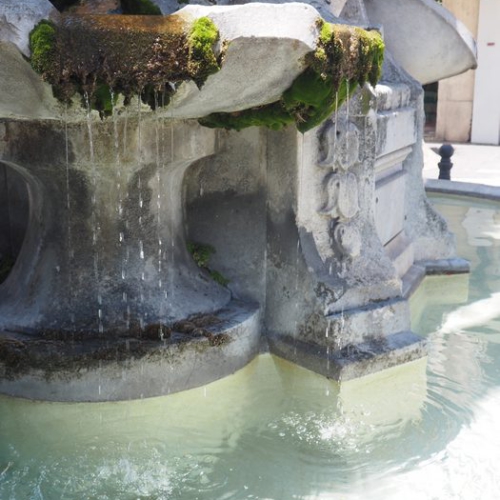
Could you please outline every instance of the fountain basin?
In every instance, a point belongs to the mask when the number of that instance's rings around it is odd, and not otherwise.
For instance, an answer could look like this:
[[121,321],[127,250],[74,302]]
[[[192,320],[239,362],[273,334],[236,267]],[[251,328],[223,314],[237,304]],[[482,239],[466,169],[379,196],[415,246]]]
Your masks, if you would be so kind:
[[[2,466],[1,496],[26,497],[37,487],[46,498],[86,494],[111,498],[142,495],[187,500],[195,494],[201,499],[254,497],[275,498],[297,496],[317,500],[339,496],[355,499],[368,495],[375,500],[408,498],[422,500],[452,497],[456,487],[467,497],[495,498],[499,454],[497,413],[499,406],[499,340],[497,319],[465,325],[445,333],[441,328],[450,316],[499,292],[496,268],[498,241],[498,203],[440,197],[431,199],[447,217],[458,238],[458,253],[472,261],[472,275],[430,277],[413,297],[411,307],[417,315],[412,328],[429,341],[429,357],[396,368],[340,384],[268,354],[259,356],[242,370],[216,383],[164,397],[117,403],[70,404],[44,403],[0,396],[0,462]],[[287,482],[277,482],[275,477],[288,471]]]
[[[419,174],[419,150],[422,89],[388,61],[383,84],[375,86],[382,62],[380,34],[323,22],[312,7],[300,4],[182,9],[173,20],[138,19],[137,24],[112,17],[64,18],[54,29],[54,43],[45,54],[63,62],[51,65],[50,58],[34,57],[34,65],[64,99],[59,105],[49,98],[36,108],[8,104],[26,91],[32,101],[47,88],[9,47],[4,58],[19,75],[29,76],[29,89],[7,88],[0,125],[0,167],[25,181],[29,214],[24,242],[13,269],[0,288],[0,328],[7,360],[3,361],[3,390],[34,397],[63,398],[93,400],[131,398],[179,390],[227,375],[256,356],[258,345],[329,377],[346,380],[425,357],[425,342],[411,332],[408,296],[425,274],[429,261],[440,259],[442,272],[464,272],[464,265],[455,266],[453,241],[443,221],[428,205]],[[201,73],[193,39],[199,20],[209,32]],[[136,42],[132,55],[145,49],[145,60],[121,66],[116,51]],[[176,371],[157,382],[163,357],[179,358]],[[72,29],[97,43],[79,53],[71,40]],[[199,318],[214,317],[221,327],[212,331],[196,324]],[[110,108],[96,106],[104,84],[108,88]],[[179,325],[192,323],[190,340],[183,342]],[[182,68],[163,67],[179,51]],[[162,26],[174,23],[172,38],[159,36]],[[117,377],[128,369],[135,383],[122,384]],[[90,359],[84,377],[78,365],[90,351]],[[217,72],[206,71],[208,59],[221,67]],[[198,376],[191,375],[193,363],[199,364]],[[102,373],[115,382],[105,387]],[[77,102],[67,102],[73,90]]]

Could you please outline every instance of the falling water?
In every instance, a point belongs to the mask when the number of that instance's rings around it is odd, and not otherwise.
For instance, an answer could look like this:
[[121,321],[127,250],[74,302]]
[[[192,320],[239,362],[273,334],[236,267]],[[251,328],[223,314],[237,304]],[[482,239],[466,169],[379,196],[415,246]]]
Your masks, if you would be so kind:
[[338,116],[339,96],[338,91],[336,91],[335,97],[335,101],[334,122],[334,132],[333,153],[335,157],[335,152],[337,140],[338,126]]
[[97,188],[97,177],[95,157],[91,111],[90,100],[88,92],[84,91],[84,96],[87,114],[87,125],[89,140],[89,155],[92,171],[91,170],[92,182],[92,244],[94,248],[94,276],[96,281],[97,291],[97,316],[99,333],[103,333],[104,329],[103,322],[102,299],[99,272],[100,263],[99,260],[99,247],[98,243],[100,228],[98,222],[98,218],[96,202]]
[[344,152],[346,163],[346,165],[348,161],[349,141],[349,133],[350,105],[350,82],[351,81],[347,80],[346,101],[346,120],[345,143]]
[[328,377],[330,370],[330,345],[329,340],[331,325],[331,320],[327,318],[327,326],[325,331],[326,345],[327,345],[326,350],[326,371]]
[[[73,269],[74,251],[72,237],[71,214],[70,174],[69,147],[68,122],[68,104],[65,105],[64,112],[64,121],[65,143],[65,157],[66,179],[66,198],[67,220],[67,239],[68,251],[69,283],[70,295],[69,299],[70,303],[70,310],[73,310],[75,299],[75,290],[73,284]],[[70,318],[72,325],[72,329],[75,330],[75,315],[71,311]]]
[[[163,251],[162,247],[163,243],[162,238],[161,227],[162,191],[161,174],[166,166],[162,160],[165,154],[161,154],[160,148],[163,144],[162,140],[164,129],[163,130],[164,122],[160,120],[158,113],[159,106],[158,97],[158,93],[156,90],[154,96],[155,102],[155,126],[156,170],[157,194],[157,254],[158,289],[159,305],[159,324],[162,325],[166,322],[165,317],[163,290],[164,284],[162,278],[162,255]],[[160,325],[159,337],[163,340],[164,333]],[[164,93],[161,98],[164,99]],[[162,133],[160,135],[160,128]]]
[[[124,191],[123,187],[126,182],[123,171],[120,143],[120,137],[118,129],[118,118],[116,108],[116,95],[113,89],[110,88],[112,109],[113,134],[114,142],[116,171],[117,177],[117,190],[118,198],[117,211],[120,223],[120,229],[118,237],[118,242],[121,259],[120,258],[121,264],[120,274],[122,281],[126,279],[126,265],[125,250],[127,243],[125,239],[125,234],[121,227],[121,225],[123,218],[123,205]],[[122,297],[123,306],[126,310],[128,303],[128,296],[126,292],[123,292]],[[127,327],[128,330],[130,320],[128,315],[127,317],[126,315]],[[125,122],[124,132],[124,136],[126,135],[127,126]],[[126,138],[124,137],[124,144],[126,144]]]
[[142,239],[143,229],[143,224],[142,215],[143,207],[142,182],[140,172],[143,164],[142,147],[142,118],[141,109],[142,105],[141,96],[142,91],[139,91],[137,98],[138,128],[137,158],[139,171],[137,183],[138,194],[139,214],[138,220],[140,237],[139,242],[139,258],[142,262],[140,276],[139,294],[140,306],[138,317],[141,331],[144,327],[143,306],[144,302],[144,289],[143,285],[145,278],[145,259],[144,244]]
[[[295,292],[294,296],[295,304],[295,318],[294,337],[298,338],[298,325],[299,303],[298,297],[299,279],[300,250],[300,236],[298,236],[296,248],[295,275]],[[300,134],[299,144],[300,148],[300,161],[298,167],[299,170],[298,175],[297,200],[301,199],[300,195],[303,184],[304,162],[305,155],[304,154],[304,134]],[[294,348],[294,355],[297,355],[297,347],[295,343]],[[297,212],[299,211],[299,207],[297,204]]]
[[[173,217],[170,217],[170,226],[168,234],[170,235],[170,251],[167,250],[167,254],[166,258],[169,263],[168,268],[169,271],[168,276],[168,293],[164,296],[169,298],[170,308],[172,309],[175,287],[175,240],[174,236],[175,232]],[[170,135],[170,158],[173,163],[174,159],[174,128],[171,124],[169,127]],[[168,198],[173,200],[173,186],[171,181],[168,186]],[[172,97],[172,104],[175,96]]]

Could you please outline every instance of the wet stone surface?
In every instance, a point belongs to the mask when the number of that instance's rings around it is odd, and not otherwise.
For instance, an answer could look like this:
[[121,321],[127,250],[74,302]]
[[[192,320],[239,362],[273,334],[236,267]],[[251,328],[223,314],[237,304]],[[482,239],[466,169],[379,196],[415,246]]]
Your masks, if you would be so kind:
[[121,362],[131,359],[139,359],[154,353],[160,354],[170,347],[202,349],[221,346],[231,342],[231,336],[222,332],[228,327],[230,322],[213,314],[197,315],[177,322],[170,326],[158,323],[147,325],[142,330],[137,322],[128,331],[118,332],[109,331],[101,334],[93,332],[58,330],[45,330],[40,332],[18,331],[5,331],[0,333],[0,368],[6,378],[15,377],[32,370],[43,370],[48,374],[62,370],[77,371],[82,368],[91,368],[107,362]]

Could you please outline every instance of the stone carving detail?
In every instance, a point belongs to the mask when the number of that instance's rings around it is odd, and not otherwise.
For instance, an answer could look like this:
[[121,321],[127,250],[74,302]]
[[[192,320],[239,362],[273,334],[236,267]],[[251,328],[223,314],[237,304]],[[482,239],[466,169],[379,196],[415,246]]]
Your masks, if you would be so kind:
[[324,202],[317,213],[328,218],[332,220],[331,231],[333,242],[343,257],[352,258],[359,257],[361,250],[361,235],[353,222],[360,210],[359,201],[358,178],[348,170],[358,162],[359,154],[359,131],[355,125],[347,120],[337,120],[337,124],[329,120],[320,133],[320,150],[323,158],[318,162],[318,167],[333,170],[325,175],[323,183],[324,188],[323,197]]
[[359,130],[353,123],[346,120],[337,118],[337,123],[330,121],[327,122],[321,133],[320,142],[320,150],[323,154],[323,159],[319,161],[318,166],[322,168],[331,168],[335,170],[347,171],[358,162],[359,152]]
[[356,176],[350,172],[343,174],[333,174],[327,177],[326,184],[326,191],[328,200],[325,206],[321,209],[321,213],[335,219],[344,220],[348,220],[353,218],[359,213],[358,194],[358,185]]
[[334,241],[343,254],[351,258],[355,258],[359,256],[361,252],[361,236],[358,230],[353,225],[342,223],[338,223],[334,226],[333,233]]

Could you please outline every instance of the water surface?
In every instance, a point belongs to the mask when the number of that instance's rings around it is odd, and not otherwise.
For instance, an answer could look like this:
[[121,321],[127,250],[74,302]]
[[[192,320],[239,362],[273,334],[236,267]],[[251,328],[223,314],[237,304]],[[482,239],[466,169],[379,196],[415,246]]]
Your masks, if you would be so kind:
[[429,358],[339,386],[334,382],[265,354],[233,376],[203,387],[164,397],[129,402],[78,404],[43,403],[0,397],[0,499],[36,499],[138,499],[205,500],[254,499],[280,500],[353,499],[397,500],[498,499],[500,484],[500,222],[498,205],[486,203],[465,204],[459,200],[434,198],[434,203],[449,221],[457,237],[459,254],[472,262],[472,276],[429,277],[412,299],[414,330],[429,340]]

